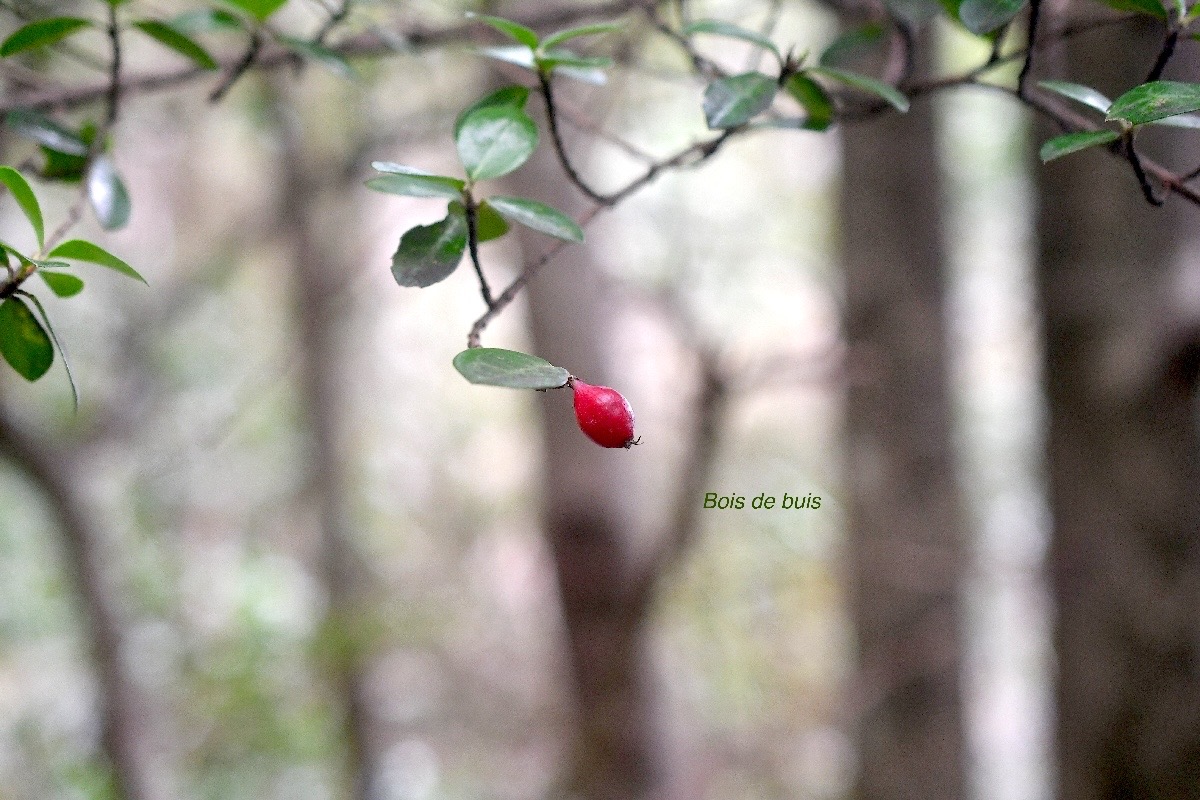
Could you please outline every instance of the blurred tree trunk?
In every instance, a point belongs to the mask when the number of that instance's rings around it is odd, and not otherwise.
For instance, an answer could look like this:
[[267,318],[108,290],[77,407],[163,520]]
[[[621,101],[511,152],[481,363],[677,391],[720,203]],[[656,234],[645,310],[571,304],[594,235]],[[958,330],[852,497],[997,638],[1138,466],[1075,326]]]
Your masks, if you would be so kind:
[[[595,800],[630,800],[655,796],[661,787],[662,769],[650,693],[645,633],[649,599],[638,584],[635,540],[626,503],[630,482],[620,476],[623,463],[637,453],[599,448],[584,436],[575,422],[571,393],[565,389],[540,396],[544,450],[541,517],[554,561],[566,638],[568,671],[572,683],[576,730],[566,796]],[[534,352],[591,383],[609,384],[605,355],[611,347],[611,301],[586,247],[572,247],[556,258],[528,287]],[[585,206],[559,167],[547,142],[532,161],[510,178],[514,191],[577,215]],[[546,248],[550,240],[520,231],[522,249],[531,257]]]
[[[1186,225],[1195,230],[1197,209],[1172,201],[1157,209],[1146,203],[1128,165],[1099,153],[1084,153],[1037,169],[1041,189],[1039,283],[1045,339],[1045,379],[1048,402],[1047,455],[1053,523],[1050,566],[1057,611],[1057,782],[1062,800],[1179,799],[1200,797],[1200,440],[1197,434],[1196,375],[1200,360],[1200,308],[1183,308],[1178,256]],[[1063,74],[1114,97],[1143,80],[1159,49],[1163,33],[1148,24],[1140,37],[1125,32],[1067,48]],[[1042,128],[1038,141],[1056,132]]]
[[[961,686],[960,597],[964,518],[955,469],[944,300],[947,265],[934,118],[929,102],[917,101],[907,115],[889,114],[843,131],[842,250],[846,282],[846,331],[850,380],[845,407],[851,600],[861,673],[852,706],[857,713],[860,776],[855,797],[866,800],[961,800],[966,794]],[[922,37],[917,46],[928,57],[932,39]]]
[[342,744],[343,796],[363,800],[373,797],[376,758],[373,752],[363,663],[364,633],[358,588],[361,572],[355,559],[348,499],[350,494],[341,447],[344,414],[341,331],[345,330],[343,288],[352,268],[344,262],[344,236],[335,235],[339,223],[321,200],[327,194],[343,190],[346,176],[341,164],[306,151],[302,118],[305,105],[289,77],[275,83],[283,98],[278,107],[281,150],[280,172],[284,181],[279,212],[279,233],[291,248],[293,314],[297,330],[300,408],[307,437],[308,492],[319,524],[318,569],[328,606],[320,629],[319,653],[322,657]]

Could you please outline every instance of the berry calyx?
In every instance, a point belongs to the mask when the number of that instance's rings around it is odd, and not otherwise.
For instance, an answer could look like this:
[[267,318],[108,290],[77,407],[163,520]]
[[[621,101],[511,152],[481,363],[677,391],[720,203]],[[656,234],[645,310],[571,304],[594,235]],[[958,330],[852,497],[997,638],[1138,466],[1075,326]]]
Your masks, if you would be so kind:
[[574,407],[578,423],[582,431],[597,444],[607,448],[630,448],[640,440],[634,440],[634,416],[629,404],[621,394],[608,387],[591,385],[572,376],[567,382],[574,392]]

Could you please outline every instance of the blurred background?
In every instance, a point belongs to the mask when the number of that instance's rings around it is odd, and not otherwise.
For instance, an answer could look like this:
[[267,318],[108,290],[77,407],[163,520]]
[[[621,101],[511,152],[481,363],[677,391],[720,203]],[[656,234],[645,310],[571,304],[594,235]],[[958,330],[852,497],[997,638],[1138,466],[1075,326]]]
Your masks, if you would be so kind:
[[[624,19],[626,30],[582,44],[619,61],[605,86],[559,81],[568,149],[591,184],[608,191],[708,134],[690,56],[646,21],[643,4],[354,0],[325,43],[387,43],[387,55],[355,58],[356,81],[309,63],[248,71],[218,104],[207,99],[220,75],[125,94],[112,141],[134,204],[129,227],[107,235],[86,218],[72,235],[90,235],[146,275],[148,288],[94,270],[81,297],[44,300],[73,364],[83,403],[75,414],[61,366],[35,385],[0,371],[0,797],[141,800],[278,798],[683,800],[1200,797],[1196,410],[1194,405],[1198,280],[1184,253],[1200,208],[1146,205],[1126,164],[1098,150],[1042,168],[1032,154],[1048,133],[1004,93],[970,88],[916,96],[913,110],[819,133],[779,130],[742,135],[698,168],[672,171],[588,224],[586,245],[564,249],[484,336],[484,344],[535,353],[628,397],[643,442],[631,451],[602,451],[576,429],[569,395],[470,386],[449,365],[483,306],[470,268],[424,290],[398,288],[388,270],[400,233],[443,216],[442,203],[366,191],[372,159],[458,175],[451,131],[456,113],[499,83],[530,80],[473,52],[495,32],[462,23],[465,9],[510,15],[546,32],[578,21]],[[883,18],[873,6],[759,0],[665,3],[663,19],[715,17],[767,32],[781,47],[818,53],[843,32]],[[1139,82],[1163,35],[1146,23],[1048,55],[1035,69],[1116,93]],[[61,87],[104,85],[107,38],[97,30],[45,55],[2,62],[6,109]],[[962,72],[986,59],[992,45],[942,18],[920,24],[917,78]],[[487,190],[536,198],[579,216],[591,208],[554,160],[544,128],[535,160]],[[492,284],[503,286],[552,242],[515,232],[481,250]],[[312,36],[342,4],[291,0],[269,24],[294,36]],[[4,31],[51,13],[100,18],[101,3],[0,3]],[[169,72],[186,65],[152,41],[127,39],[127,75]],[[734,73],[756,65],[755,51],[731,39],[699,38],[701,52]],[[75,189],[35,183],[51,228],[69,211]],[[198,6],[182,0],[132,0],[122,13],[166,19]],[[752,510],[754,496],[818,495],[820,508]],[[235,31],[196,35],[229,65],[245,46]],[[31,172],[37,148],[3,132],[3,161]],[[876,75],[890,44],[886,33],[851,63]],[[1151,144],[1186,171],[1187,131]],[[0,198],[3,239],[26,235],[16,203]],[[49,109],[72,125],[101,113],[97,104]],[[708,492],[746,497],[744,509],[703,509]],[[1052,9],[1061,20],[1112,13],[1095,4]]]

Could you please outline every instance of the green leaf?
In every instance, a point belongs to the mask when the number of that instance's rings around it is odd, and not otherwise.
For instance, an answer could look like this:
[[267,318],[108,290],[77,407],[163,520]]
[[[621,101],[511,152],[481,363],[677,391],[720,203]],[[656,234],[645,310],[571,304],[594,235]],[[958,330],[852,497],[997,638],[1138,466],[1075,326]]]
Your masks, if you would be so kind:
[[88,154],[88,144],[77,134],[38,112],[25,109],[16,109],[8,113],[5,118],[5,125],[15,133],[38,143],[43,146],[67,155],[83,157]]
[[1078,102],[1102,113],[1106,113],[1113,102],[1095,89],[1079,84],[1063,81],[1053,80],[1039,81],[1038,86]]
[[148,283],[141,275],[124,261],[95,244],[86,240],[74,239],[62,243],[49,252],[46,257],[88,262],[104,266],[143,283]]
[[0,166],[0,183],[4,184],[12,194],[33,228],[40,248],[44,245],[44,225],[39,203],[30,185],[18,171],[8,166]]
[[962,0],[959,10],[959,19],[968,30],[978,35],[990,33],[1004,26],[1018,14],[1025,4],[1025,0]]
[[404,196],[419,197],[438,197],[452,199],[460,198],[465,185],[463,180],[451,177],[435,175],[414,168],[388,162],[373,162],[373,168],[386,174],[372,178],[365,183],[368,187],[377,191]]
[[50,180],[57,180],[74,183],[81,181],[87,167],[87,157],[81,156],[69,155],[41,145],[40,149],[46,158],[40,172],[42,178]]
[[548,71],[557,69],[572,68],[580,70],[602,70],[612,67],[614,62],[611,58],[604,56],[581,56],[564,49],[555,49],[535,56],[535,63],[538,69]]
[[260,22],[264,21],[285,4],[286,0],[224,0],[227,4],[245,11]]
[[483,48],[478,51],[481,55],[497,60],[533,70],[535,69],[535,58],[533,50],[521,45],[511,46],[491,47]]
[[1165,20],[1167,19],[1167,12],[1159,0],[1101,0],[1104,4],[1117,11],[1137,13]]
[[584,233],[578,224],[566,214],[540,202],[524,198],[500,196],[495,196],[488,199],[488,203],[500,214],[511,221],[521,224],[534,230],[565,241],[580,242],[584,241]]
[[1119,138],[1120,134],[1110,130],[1100,130],[1066,134],[1048,140],[1041,148],[1039,153],[1041,160],[1045,163],[1082,150],[1112,142]]
[[198,9],[182,13],[170,20],[169,25],[175,30],[185,34],[190,34],[232,29],[242,29],[243,25],[236,15],[217,9]]
[[537,146],[538,132],[535,123],[522,109],[511,106],[501,105],[481,108],[469,114],[464,118],[456,136],[457,151],[471,181],[497,178],[512,172],[526,162]]
[[875,49],[882,40],[884,29],[880,23],[870,23],[841,35],[825,49],[819,57],[818,62],[821,66],[832,67],[840,66],[858,59]]
[[833,120],[834,108],[832,102],[822,87],[814,81],[801,74],[791,74],[785,82],[784,90],[798,102],[807,112],[806,128],[813,130],[820,131],[827,129]]
[[336,76],[346,80],[357,80],[359,75],[352,65],[342,56],[329,48],[311,41],[283,35],[277,35],[276,39],[286,47],[302,57],[320,65]]
[[726,129],[740,126],[764,111],[770,106],[778,87],[776,80],[758,72],[752,72],[718,79],[710,83],[704,92],[703,109],[709,129]]
[[541,41],[540,45],[543,50],[547,50],[571,39],[587,36],[598,35],[619,31],[624,26],[619,23],[595,23],[562,30],[549,35]]
[[484,23],[505,34],[521,44],[531,49],[537,48],[539,44],[539,39],[536,33],[530,29],[515,22],[500,17],[484,15],[468,12],[466,16]]
[[1140,125],[1173,116],[1200,110],[1200,84],[1165,81],[1154,81],[1136,87],[1117,98],[1107,112],[1107,120],[1120,120],[1132,125]]
[[743,28],[734,24],[718,20],[708,19],[695,22],[685,27],[682,32],[684,36],[691,36],[698,33],[704,33],[718,35],[741,40],[755,45],[772,53],[778,60],[783,61],[778,47],[765,36],[757,32]]
[[79,393],[65,348],[62,345],[51,323],[49,316],[40,300],[34,295],[23,292],[22,293],[35,307],[40,315],[54,347],[58,349],[62,356],[63,363],[72,392],[75,410],[78,411],[79,405]]
[[910,104],[907,98],[894,87],[873,78],[844,70],[826,67],[815,67],[807,72],[826,77],[864,91],[875,94],[886,101],[902,113],[907,112]]
[[431,225],[414,227],[403,234],[396,252],[393,257],[392,272],[397,284],[408,287],[427,287],[443,280],[453,273],[461,261],[468,242],[468,230],[465,217],[462,213],[451,210],[444,219]]
[[36,381],[48,371],[53,361],[54,348],[48,335],[31,311],[19,297],[9,297],[0,304],[0,355],[23,377],[30,381]]
[[146,19],[133,22],[132,26],[169,48],[189,59],[204,69],[211,70],[218,68],[218,64],[204,48],[187,36],[168,25],[155,20]]
[[84,283],[81,279],[74,275],[42,269],[38,269],[38,273],[54,294],[64,298],[74,296],[80,293],[84,287]]
[[458,353],[453,360],[454,368],[472,384],[512,388],[541,390],[559,388],[566,385],[569,375],[568,371],[538,357],[515,351],[497,348],[471,348]]
[[500,238],[508,232],[510,224],[495,209],[488,201],[480,203],[476,208],[476,231],[477,239],[480,243]]
[[15,31],[0,44],[0,57],[7,57],[31,49],[46,46],[57,42],[77,32],[83,28],[92,26],[92,22],[84,18],[63,16],[39,20],[27,24]]
[[482,98],[459,114],[456,120],[454,131],[455,139],[459,135],[464,121],[469,114],[483,108],[498,106],[510,106],[521,110],[525,108],[530,92],[527,87],[514,84],[499,89]]
[[107,230],[116,230],[127,224],[131,211],[131,205],[127,190],[110,159],[105,155],[98,155],[93,159],[87,174],[87,194],[91,205],[101,226]]

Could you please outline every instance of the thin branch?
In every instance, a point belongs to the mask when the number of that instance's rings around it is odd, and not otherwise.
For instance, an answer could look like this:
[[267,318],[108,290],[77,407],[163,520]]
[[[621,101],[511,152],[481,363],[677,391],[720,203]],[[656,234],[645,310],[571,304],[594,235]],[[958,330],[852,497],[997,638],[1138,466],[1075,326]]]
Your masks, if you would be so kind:
[[1164,42],[1156,59],[1143,83],[1147,83],[1159,80],[1175,51],[1180,33],[1179,29],[1172,26],[1164,38]]
[[468,231],[468,249],[470,257],[479,281],[482,296],[486,306],[491,310],[495,305],[488,282],[483,271],[478,251],[478,207],[473,197],[465,191],[463,198]]
[[1027,81],[1031,71],[1034,54],[1037,48],[1037,35],[1041,4],[1041,0],[1030,0],[1030,5],[1026,52],[1024,61],[1017,81],[1017,95],[1022,98],[1026,98]]
[[[109,84],[106,101],[105,129],[112,128],[117,119],[121,93],[121,57],[122,53],[119,27],[117,16],[117,4],[110,1],[107,5],[108,11],[108,34],[111,45],[111,58],[109,72]],[[97,136],[96,140],[101,140],[104,136]]]
[[[263,39],[260,31],[254,29],[250,34],[250,39],[243,55],[233,66],[219,85],[210,93],[209,98],[210,103],[218,103],[238,80],[254,65],[260,54],[263,46]],[[286,59],[280,59],[282,63]]]
[[1163,200],[1157,197],[1148,179],[1140,157],[1134,144],[1134,131],[1131,129],[1126,131],[1121,140],[1125,156],[1130,164],[1144,196],[1147,202],[1155,206],[1163,206]]

